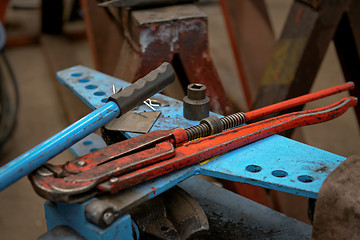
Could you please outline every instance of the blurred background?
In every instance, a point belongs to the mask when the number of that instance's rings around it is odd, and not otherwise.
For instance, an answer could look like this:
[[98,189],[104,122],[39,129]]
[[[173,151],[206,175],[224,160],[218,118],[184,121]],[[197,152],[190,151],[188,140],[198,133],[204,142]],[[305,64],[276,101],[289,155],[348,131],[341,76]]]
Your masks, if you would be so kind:
[[[17,82],[15,88],[12,80],[13,76],[7,65],[6,60],[2,59],[2,83],[8,94],[12,106],[11,111],[16,112],[16,87],[18,91],[19,101],[15,128],[11,129],[11,124],[1,130],[2,135],[9,131],[9,136],[1,149],[0,165],[3,165],[51,136],[90,111],[89,108],[56,81],[56,72],[75,65],[83,65],[91,68],[95,67],[93,56],[81,9],[77,0],[64,0],[62,6],[56,6],[55,1],[39,0],[1,0],[0,8],[7,41],[5,47],[5,52]],[[46,232],[46,223],[43,207],[44,200],[36,195],[27,179],[24,178],[0,193],[0,239],[34,239]],[[240,79],[223,12],[218,1],[200,1],[197,5],[208,16],[210,53],[227,95],[235,110],[247,111],[248,105]],[[360,134],[358,125],[353,108],[341,117],[329,122],[296,130],[292,138],[305,143],[346,157],[359,153]],[[315,91],[344,82],[344,78],[334,45],[332,42],[327,50],[311,90]],[[281,0],[264,0],[270,22],[274,41],[279,38],[293,1]],[[289,216],[308,223],[307,214],[307,199],[283,193],[278,193],[279,209]],[[44,22],[44,6],[47,9],[63,7],[63,13],[59,20],[62,27],[61,32],[57,32],[54,22]],[[307,109],[323,106],[341,97],[336,96],[305,105]],[[52,160],[53,163],[62,163],[75,158],[68,150]],[[181,99],[183,92],[174,87],[169,94]],[[246,26],[252,30],[252,22],[248,22]],[[123,77],[115,70],[113,74],[117,77]],[[237,14],[244,16],[250,12],[245,11]],[[54,33],[48,31],[53,29]]]

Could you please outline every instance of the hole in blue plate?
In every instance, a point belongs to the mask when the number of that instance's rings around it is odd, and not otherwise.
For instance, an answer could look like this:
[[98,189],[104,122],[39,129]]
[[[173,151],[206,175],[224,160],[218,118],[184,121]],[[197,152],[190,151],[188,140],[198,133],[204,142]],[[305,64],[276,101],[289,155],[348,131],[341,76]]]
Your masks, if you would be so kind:
[[79,79],[78,82],[82,83],[86,83],[90,81],[89,79],[83,78],[84,79]]
[[108,98],[103,98],[101,101],[101,102],[106,103],[108,100]]
[[80,73],[72,73],[71,76],[74,77],[79,77],[83,75]]
[[97,96],[101,96],[105,95],[105,92],[99,91],[97,92],[95,92],[94,95]]
[[300,175],[302,176],[298,176],[298,180],[301,182],[305,183],[309,183],[314,181],[314,178],[310,176],[306,175]]
[[98,148],[94,148],[90,149],[90,152],[93,152],[98,150]]
[[85,142],[84,140],[83,145],[90,145],[94,142],[88,140],[86,141]]
[[282,178],[287,176],[289,174],[285,171],[281,170],[274,170],[271,174],[276,177]]
[[84,88],[91,90],[91,89],[95,89],[98,87],[95,85],[88,85]]
[[262,169],[260,166],[256,165],[248,165],[246,168],[247,171],[254,173],[260,172]]

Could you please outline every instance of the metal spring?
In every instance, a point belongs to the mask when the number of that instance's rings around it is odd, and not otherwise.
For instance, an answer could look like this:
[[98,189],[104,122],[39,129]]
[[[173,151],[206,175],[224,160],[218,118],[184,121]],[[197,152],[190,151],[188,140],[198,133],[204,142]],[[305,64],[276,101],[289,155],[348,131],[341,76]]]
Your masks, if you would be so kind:
[[185,129],[186,132],[188,137],[188,140],[191,141],[195,139],[203,137],[208,136],[210,135],[211,131],[210,127],[206,124],[202,123],[203,124],[196,125],[192,127]]
[[[202,123],[186,129],[185,130],[189,141],[203,137],[209,136],[211,132],[210,126],[204,123]],[[220,120],[222,124],[222,130],[226,130],[240,125],[244,123],[246,119],[244,113],[239,112],[222,118]]]
[[238,126],[245,123],[245,117],[244,113],[240,112],[221,118],[220,120],[222,123],[222,129],[225,130]]

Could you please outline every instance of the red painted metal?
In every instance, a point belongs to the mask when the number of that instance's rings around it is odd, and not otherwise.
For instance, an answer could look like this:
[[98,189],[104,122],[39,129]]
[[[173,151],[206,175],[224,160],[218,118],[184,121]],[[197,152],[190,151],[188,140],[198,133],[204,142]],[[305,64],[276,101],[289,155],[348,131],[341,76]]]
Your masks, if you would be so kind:
[[188,142],[184,129],[179,128],[174,130],[158,131],[121,142],[89,154],[65,165],[55,167],[49,166],[30,175],[29,177],[37,193],[45,198],[59,202],[76,202],[83,201],[101,192],[115,193],[123,189],[187,166],[200,162],[266,137],[288,129],[323,122],[338,117],[350,107],[356,105],[357,101],[356,97],[348,97],[329,106],[312,110],[292,113],[236,128],[211,136]]
[[329,106],[317,109],[300,112],[296,112],[265,120],[252,124],[226,131],[220,134],[210,136],[194,141],[189,142],[180,147],[175,149],[175,155],[173,158],[151,165],[147,167],[130,172],[119,177],[117,182],[113,183],[108,181],[97,186],[100,191],[105,192],[115,193],[121,190],[168,173],[181,168],[201,162],[208,159],[225,153],[229,151],[251,143],[274,134],[293,128],[319,123],[333,119],[343,114],[349,108],[357,104],[357,99],[354,97],[348,97]]
[[[122,16],[123,20],[129,20],[123,24],[124,28],[123,30],[126,41],[124,41],[118,64],[119,77],[130,82],[142,77],[154,66],[158,66],[164,61],[172,63],[184,92],[189,83],[201,83],[206,85],[207,89],[207,93],[210,98],[210,106],[212,111],[223,115],[233,113],[233,109],[230,102],[227,98],[225,92],[209,51],[209,46],[207,25],[207,16],[196,6],[192,4],[179,5],[154,8],[150,10],[146,9],[132,10],[128,12],[129,16]],[[173,94],[179,98],[182,90],[176,89]]]
[[352,82],[349,82],[342,84],[312,93],[307,94],[302,96],[287,100],[274,104],[261,108],[245,113],[246,121],[250,121],[275,113],[298,106],[302,105],[306,103],[338,93],[345,91],[354,89],[356,85]]
[[5,16],[7,7],[9,0],[1,0],[0,3],[0,21],[1,21],[4,26],[5,24]]

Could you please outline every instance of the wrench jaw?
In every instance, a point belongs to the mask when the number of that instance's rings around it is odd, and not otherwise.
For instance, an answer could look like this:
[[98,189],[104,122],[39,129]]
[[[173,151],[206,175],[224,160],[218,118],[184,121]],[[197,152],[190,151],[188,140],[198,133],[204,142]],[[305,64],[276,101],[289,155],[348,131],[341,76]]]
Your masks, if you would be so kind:
[[[38,195],[44,198],[55,202],[66,203],[78,203],[86,200],[103,192],[96,187],[104,181],[113,182],[116,177],[126,173],[166,159],[174,157],[175,152],[173,144],[175,144],[175,138],[170,130],[162,132],[155,132],[146,136],[142,135],[136,138],[130,139],[120,144],[118,143],[96,151],[69,162],[61,166],[55,166],[47,164],[32,173],[28,177]],[[180,132],[175,129],[174,132]],[[116,157],[113,156],[116,152]]]
[[[28,179],[29,179],[34,189],[37,194],[45,199],[55,202],[62,203],[77,203],[82,202],[89,199],[89,198],[93,197],[98,193],[95,191],[93,191],[97,183],[94,181],[90,181],[78,182],[76,188],[74,187],[74,183],[70,185],[73,187],[69,190],[68,185],[63,178],[58,178],[53,175],[43,176],[43,173],[38,173],[44,170],[39,169],[28,175]],[[61,185],[64,187],[59,187]]]

